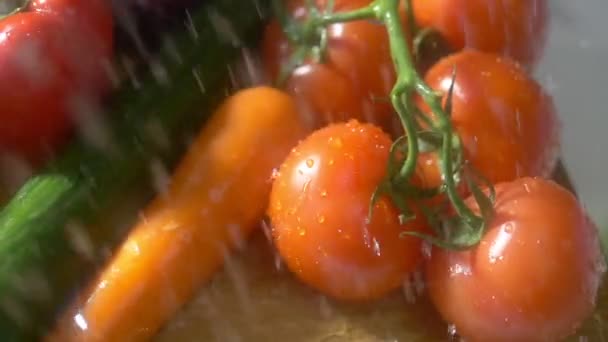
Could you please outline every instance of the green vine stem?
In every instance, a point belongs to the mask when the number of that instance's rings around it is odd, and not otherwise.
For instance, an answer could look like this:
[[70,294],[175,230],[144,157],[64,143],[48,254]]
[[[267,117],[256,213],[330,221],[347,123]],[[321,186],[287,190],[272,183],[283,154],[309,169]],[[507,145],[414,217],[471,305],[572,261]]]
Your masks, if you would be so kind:
[[[425,191],[416,191],[414,186],[410,184],[416,168],[423,137],[429,129],[439,137],[435,147],[439,156],[443,184],[432,193],[445,193],[456,214],[457,222],[451,230],[442,238],[407,232],[405,234],[418,236],[440,247],[456,249],[468,248],[478,243],[485,229],[485,221],[488,217],[488,202],[491,210],[491,198],[485,195],[470,177],[465,180],[482,210],[482,215],[478,216],[468,207],[458,191],[458,186],[462,178],[463,151],[459,137],[454,131],[450,116],[451,106],[451,89],[448,95],[445,109],[442,105],[443,96],[438,94],[425,83],[416,69],[414,56],[409,48],[403,28],[403,24],[399,11],[400,0],[376,0],[361,8],[343,12],[332,12],[333,0],[327,9],[321,12],[314,6],[313,1],[307,1],[309,8],[307,18],[294,26],[294,22],[286,18],[287,14],[280,0],[273,0],[281,23],[283,23],[286,34],[292,36],[290,40],[296,42],[296,52],[285,70],[288,74],[296,66],[303,62],[306,52],[317,56],[316,61],[322,61],[326,43],[326,27],[332,24],[360,20],[375,20],[384,25],[388,33],[390,50],[397,77],[396,82],[390,93],[390,100],[399,118],[405,133],[392,144],[391,152],[403,148],[404,158],[397,160],[391,156],[388,167],[388,179],[379,184],[370,201],[370,211],[380,194],[388,194],[400,210],[402,218],[410,218],[411,214],[405,204],[404,197],[419,197]],[[416,107],[413,100],[414,96],[419,96],[428,106],[434,116],[433,120]],[[405,0],[411,30],[420,31],[413,21],[412,9],[410,0]],[[429,127],[425,131],[421,130],[419,120]],[[397,168],[395,162],[401,163]]]

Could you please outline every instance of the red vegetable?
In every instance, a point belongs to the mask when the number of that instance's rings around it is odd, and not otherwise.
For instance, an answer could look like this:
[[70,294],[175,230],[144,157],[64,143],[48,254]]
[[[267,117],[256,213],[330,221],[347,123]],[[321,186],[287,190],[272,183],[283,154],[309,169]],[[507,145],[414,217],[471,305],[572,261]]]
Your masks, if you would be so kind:
[[[558,158],[560,131],[559,119],[551,96],[544,91],[541,86],[513,61],[492,54],[467,50],[446,57],[430,69],[424,79],[430,87],[446,94],[451,86],[454,68],[456,73],[452,100],[452,122],[463,144],[465,156],[477,170],[492,183],[511,181],[520,177],[531,176],[550,177]],[[436,186],[441,183],[436,154],[422,154],[419,163],[419,175],[428,185]],[[419,101],[420,107],[428,111],[426,104]]]
[[372,193],[385,175],[391,141],[387,134],[377,127],[370,124],[362,124],[354,120],[347,123],[334,124],[321,129],[306,138],[291,152],[281,167],[272,187],[269,211],[274,239],[277,248],[287,265],[303,282],[332,297],[344,300],[365,300],[376,299],[399,287],[409,272],[413,271],[421,259],[421,240],[413,237],[399,238],[402,232],[407,230],[426,231],[426,223],[420,220],[400,224],[398,211],[388,197],[381,197],[375,205],[372,217],[368,223],[368,209]]
[[[495,187],[497,194],[494,217],[488,223],[488,229],[479,245],[469,251],[457,252],[434,248],[427,269],[427,284],[431,299],[446,321],[454,324],[458,333],[468,341],[556,341],[574,332],[584,319],[593,311],[598,288],[604,269],[596,227],[587,217],[583,209],[572,194],[554,182],[541,179],[523,178],[512,182],[499,184]],[[474,199],[470,198],[466,201],[474,211],[479,212]]]
[[[317,112],[318,127],[331,122],[326,120],[335,118],[343,121],[352,118],[382,125],[384,128],[391,125],[393,109],[387,99],[395,81],[395,73],[386,29],[382,26],[367,20],[349,22],[328,25],[327,59],[325,68],[309,68],[310,63],[296,71],[288,86],[291,93],[302,102],[307,103]],[[277,21],[272,21],[267,28],[262,45],[262,53],[265,66],[271,79],[276,80],[282,65],[286,63],[293,52]],[[334,12],[353,10],[369,4],[371,0],[335,0]],[[304,0],[288,1],[287,5],[296,18],[301,19],[306,17],[306,8]],[[334,102],[329,101],[336,90],[345,88],[345,81],[349,82],[348,92],[349,96],[348,101],[342,101],[343,96]],[[318,8],[325,9],[326,0],[316,0]],[[303,73],[309,74],[306,79],[298,75]]]
[[413,0],[413,6],[415,18],[419,25],[437,29],[455,49],[470,48],[486,52],[499,54],[513,59],[529,67],[534,66],[542,56],[547,38],[549,15],[548,0]]
[[0,122],[0,153],[12,153],[35,161],[40,159],[66,138],[72,124],[70,116],[74,109],[74,102],[78,96],[98,97],[108,84],[103,64],[112,54],[112,20],[109,5],[100,0],[40,1],[32,1],[28,8],[0,20]]

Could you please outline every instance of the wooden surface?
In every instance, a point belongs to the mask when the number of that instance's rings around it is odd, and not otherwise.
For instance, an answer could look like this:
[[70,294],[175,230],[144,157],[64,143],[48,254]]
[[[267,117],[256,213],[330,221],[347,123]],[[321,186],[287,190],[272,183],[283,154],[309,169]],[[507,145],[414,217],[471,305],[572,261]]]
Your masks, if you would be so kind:
[[[447,325],[440,320],[424,295],[412,296],[417,291],[407,286],[381,301],[367,305],[351,305],[333,302],[306,287],[293,278],[285,268],[281,266],[265,235],[260,231],[246,248],[231,258],[222,272],[215,277],[212,283],[202,289],[193,301],[184,308],[165,328],[157,337],[157,342],[192,341],[261,341],[318,342],[359,341],[365,342],[396,341],[450,341]],[[602,321],[607,320],[608,292],[605,288],[598,301],[603,304],[588,321],[578,335],[572,337],[572,341],[604,341],[608,334],[608,327]],[[561,162],[554,178],[567,187],[573,187]],[[587,337],[587,340],[580,340],[581,336]]]

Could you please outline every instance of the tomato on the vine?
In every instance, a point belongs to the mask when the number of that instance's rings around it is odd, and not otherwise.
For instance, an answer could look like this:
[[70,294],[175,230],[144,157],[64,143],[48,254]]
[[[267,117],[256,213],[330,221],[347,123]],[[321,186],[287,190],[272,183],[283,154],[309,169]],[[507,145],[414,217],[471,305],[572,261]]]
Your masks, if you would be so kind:
[[112,55],[112,19],[109,4],[101,0],[41,0],[31,2],[17,13],[0,19],[0,101],[2,108],[0,115],[0,153],[8,153],[35,162],[40,162],[62,142],[66,139],[72,125],[73,104],[76,97],[99,98],[108,87],[109,83],[103,64]]
[[[552,98],[548,93],[517,64],[510,60],[496,55],[471,50],[467,50],[446,57],[430,69],[425,78],[428,85],[444,94],[448,93],[455,73],[452,97],[451,121],[463,144],[464,156],[479,174],[492,183],[510,181],[520,177],[531,176],[550,177],[558,157],[560,126]],[[428,154],[422,157],[418,165],[421,176],[429,185],[436,186],[440,184],[440,177],[437,171],[438,164],[436,155]],[[417,102],[424,111],[428,112],[428,106],[418,97]]]
[[419,26],[430,27],[438,30],[455,49],[469,48],[510,57],[528,67],[533,67],[542,56],[547,37],[549,16],[548,0],[413,0],[413,6],[414,16]]
[[275,245],[291,271],[305,283],[327,295],[344,300],[368,300],[377,298],[400,286],[409,272],[415,269],[422,256],[421,240],[413,237],[399,238],[403,231],[427,231],[426,223],[421,217],[404,224],[400,224],[399,213],[391,200],[384,196],[378,200],[368,222],[368,209],[373,192],[385,176],[391,141],[388,135],[376,126],[351,120],[346,123],[332,124],[314,132],[300,143],[289,155],[280,168],[274,180],[270,201],[269,212]]
[[[599,285],[604,269],[597,230],[573,194],[554,182],[537,178],[522,178],[509,183],[502,183],[496,186],[495,214],[487,223],[487,230],[480,243],[472,249],[464,251],[450,251],[435,247],[427,264],[426,277],[428,290],[433,303],[446,321],[455,325],[457,333],[468,341],[555,341],[573,333],[585,318],[592,313]],[[475,199],[470,197],[466,202],[475,213],[479,212]]]
[[[328,123],[346,121],[351,118],[362,118],[364,114],[360,104],[353,93],[350,81],[335,70],[328,66],[323,64],[306,64],[295,69],[285,86],[287,92],[293,95],[298,107],[301,116],[307,120],[310,128],[319,128],[324,126]],[[323,92],[319,91],[319,84],[331,84]]]
[[[349,22],[332,24],[327,27],[328,38],[325,64],[337,75],[331,76],[338,83],[344,83],[339,78],[346,78],[350,83],[350,102],[341,112],[353,112],[348,117],[387,126],[391,123],[393,111],[388,97],[396,78],[386,29],[381,25],[365,20]],[[276,80],[282,65],[288,62],[293,50],[276,19],[267,26],[262,45],[264,65],[271,80]],[[304,86],[311,91],[303,92],[307,95],[295,95],[313,106],[321,117],[333,117],[332,113],[340,105],[326,101],[322,104],[317,100],[332,93],[335,81],[328,80],[327,82],[314,82],[314,87]],[[335,0],[334,12],[353,10],[369,5],[370,0]],[[287,5],[294,18],[300,20],[306,16],[306,6],[302,0],[289,1]],[[291,90],[300,88],[300,80],[291,80]],[[325,0],[316,0],[316,4],[319,9],[324,9],[326,4]],[[322,71],[325,75],[319,78],[327,77],[329,71]],[[310,79],[318,78],[311,74]],[[311,73],[318,73],[315,68]],[[321,124],[329,123],[320,120]]]

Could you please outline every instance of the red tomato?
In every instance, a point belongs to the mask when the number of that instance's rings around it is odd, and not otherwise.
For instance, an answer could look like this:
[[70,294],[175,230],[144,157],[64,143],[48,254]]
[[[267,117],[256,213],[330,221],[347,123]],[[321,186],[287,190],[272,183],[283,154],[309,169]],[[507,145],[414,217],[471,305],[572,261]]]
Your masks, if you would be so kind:
[[[351,102],[355,103],[357,110],[348,117],[380,124],[385,127],[389,126],[393,115],[392,107],[387,99],[395,81],[394,67],[390,53],[390,48],[385,26],[368,21],[356,21],[354,22],[332,24],[328,28],[328,40],[327,63],[329,67],[350,81]],[[269,76],[272,80],[276,79],[281,66],[285,64],[290,56],[291,49],[277,22],[273,21],[267,27],[262,45],[263,60]],[[302,96],[303,100],[312,103],[322,117],[331,117],[326,112],[322,104],[316,104],[315,100],[332,92],[333,82],[315,82],[315,86],[306,96]],[[335,12],[351,10],[359,8],[369,4],[371,0],[336,0],[334,7]],[[306,15],[305,6],[301,0],[289,2],[289,7],[296,18],[300,19]],[[324,8],[325,1],[317,0],[318,8]],[[342,112],[352,110],[354,104],[349,104]],[[336,104],[332,104],[328,111],[335,110]]]
[[548,1],[544,0],[413,0],[414,15],[419,25],[437,29],[455,49],[470,48],[498,54],[512,58],[531,68],[542,56],[547,37],[549,16]]
[[65,140],[70,129],[74,100],[82,96],[97,98],[109,85],[103,63],[110,58],[112,51],[112,19],[109,5],[103,0],[38,0],[30,2],[25,11],[0,19],[0,102],[3,106],[0,115],[0,153],[11,153],[38,163],[59,144]]
[[[529,176],[549,177],[553,170],[558,156],[560,125],[552,99],[544,90],[515,63],[510,60],[486,53],[468,50],[444,58],[427,73],[425,80],[431,88],[447,93],[451,84],[453,69],[457,68],[452,99],[452,122],[463,143],[465,156],[479,173],[493,183],[513,180],[520,177]],[[419,170],[430,185],[437,186],[440,182],[435,155],[422,156],[419,165]],[[418,99],[419,106],[428,112],[428,107]]]
[[0,103],[2,107],[0,114],[0,151],[15,153],[36,159],[46,148],[56,144],[64,139],[68,129],[68,117],[63,103],[69,84],[62,62],[61,42],[64,37],[59,19],[55,17],[28,12],[12,15],[0,21]]
[[391,140],[379,127],[352,120],[346,123],[332,124],[313,133],[299,144],[290,154],[281,167],[274,181],[270,200],[269,213],[275,245],[289,268],[306,284],[334,298],[357,301],[375,299],[400,286],[406,275],[415,269],[421,259],[421,240],[413,237],[399,238],[400,233],[407,230],[426,230],[426,223],[419,219],[403,225],[399,223],[398,212],[389,199],[383,196],[376,204],[371,220],[367,222],[370,197],[385,175]]
[[69,38],[70,44],[66,46],[71,49],[66,51],[67,64],[74,76],[83,79],[78,86],[90,87],[94,90],[105,90],[110,83],[104,68],[104,63],[108,62],[113,52],[113,21],[110,3],[106,0],[34,0],[29,5],[29,9],[36,12],[59,15],[64,25],[69,26],[70,34]]
[[[427,265],[427,285],[431,299],[446,321],[454,324],[459,335],[469,341],[555,341],[573,333],[585,318],[592,313],[599,285],[604,269],[597,230],[573,195],[565,189],[550,180],[523,178],[509,183],[502,183],[496,186],[497,198],[494,217],[488,224],[488,229],[479,245],[467,251],[453,252],[435,248]],[[476,213],[480,212],[473,198],[468,198],[467,203]]]
[[[352,91],[352,86],[349,80],[331,67],[324,64],[306,64],[299,67],[295,70],[285,86],[287,92],[293,95],[298,105],[299,112],[307,121],[310,128],[319,128],[324,126],[329,123],[346,121],[351,118],[357,118],[362,119],[364,115],[361,104]],[[318,91],[321,84],[331,84],[324,92]]]

